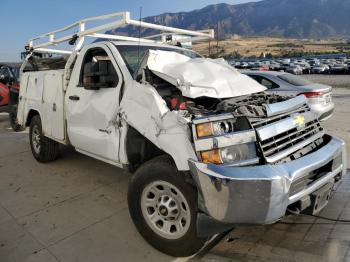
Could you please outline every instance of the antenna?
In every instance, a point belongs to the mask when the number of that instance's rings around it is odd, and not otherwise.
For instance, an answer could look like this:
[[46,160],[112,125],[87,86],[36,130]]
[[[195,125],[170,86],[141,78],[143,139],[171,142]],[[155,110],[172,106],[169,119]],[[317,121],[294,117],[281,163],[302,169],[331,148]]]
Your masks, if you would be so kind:
[[139,34],[138,49],[138,66],[140,66],[140,49],[141,35],[142,19],[142,6],[140,7],[140,11],[139,16],[140,14],[139,21],[140,25],[139,26]]
[[217,47],[216,45],[217,49],[217,59],[219,56],[219,22],[217,22]]

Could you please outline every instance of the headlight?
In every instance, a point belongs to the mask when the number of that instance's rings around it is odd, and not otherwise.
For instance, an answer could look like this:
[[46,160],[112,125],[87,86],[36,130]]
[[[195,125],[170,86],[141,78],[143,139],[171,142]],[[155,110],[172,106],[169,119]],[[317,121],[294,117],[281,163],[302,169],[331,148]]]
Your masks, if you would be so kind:
[[196,125],[196,127],[197,137],[200,138],[212,136],[218,136],[223,135],[234,132],[234,121],[232,120],[222,120],[224,121],[209,122]]
[[214,135],[222,135],[230,133],[234,131],[234,123],[230,121],[221,121],[217,122],[214,122],[213,125],[213,131]]
[[231,164],[247,160],[256,158],[257,156],[255,143],[246,143],[248,144],[244,144],[236,145],[224,148],[207,151],[203,151],[200,153],[201,157],[203,163],[224,164]]
[[221,149],[220,148],[220,153],[223,164],[229,164],[243,161],[256,158],[257,157],[255,143],[248,143],[250,144],[245,144],[237,145]]
[[205,117],[193,120],[193,126],[194,146],[199,158],[203,163],[222,164],[232,164],[243,165],[258,162],[256,144],[256,133],[254,129],[252,129],[250,124],[246,117],[234,117],[230,114],[224,114],[211,117]]

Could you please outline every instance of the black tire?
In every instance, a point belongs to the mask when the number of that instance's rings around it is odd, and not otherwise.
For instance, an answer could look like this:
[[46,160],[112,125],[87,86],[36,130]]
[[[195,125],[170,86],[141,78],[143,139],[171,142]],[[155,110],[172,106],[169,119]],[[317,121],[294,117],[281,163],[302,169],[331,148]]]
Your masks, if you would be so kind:
[[[30,125],[29,135],[31,150],[34,157],[37,161],[44,163],[52,161],[56,159],[58,155],[59,149],[59,145],[57,142],[50,139],[44,136],[42,132],[42,128],[41,119],[39,115],[37,115],[32,118]],[[40,144],[40,148],[36,150],[34,144],[36,143],[33,139],[33,132],[38,132],[40,141],[39,144]]]
[[[197,216],[197,190],[190,184],[186,182],[184,174],[178,171],[171,158],[167,156],[159,156],[147,162],[138,169],[130,181],[128,193],[128,198],[129,212],[136,227],[145,240],[151,245],[163,253],[176,257],[184,257],[192,255],[198,252],[206,242],[207,238],[198,238],[196,224]],[[189,224],[189,228],[183,236],[177,239],[169,239],[162,236],[153,230],[147,223],[143,214],[141,205],[142,193],[146,187],[156,181],[164,181],[176,187],[182,194],[185,198],[189,206],[191,219]]]
[[18,124],[17,117],[17,105],[15,105],[9,104],[9,121],[12,128],[15,132],[19,132],[24,130],[25,128]]

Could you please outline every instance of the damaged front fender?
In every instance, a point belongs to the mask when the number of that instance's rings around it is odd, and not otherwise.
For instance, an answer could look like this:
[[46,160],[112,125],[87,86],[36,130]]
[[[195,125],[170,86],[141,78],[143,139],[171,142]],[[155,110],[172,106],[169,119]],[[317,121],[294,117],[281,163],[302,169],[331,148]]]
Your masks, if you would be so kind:
[[132,86],[125,90],[125,93],[121,102],[121,113],[122,121],[124,121],[131,126],[160,149],[170,155],[173,159],[178,169],[182,171],[189,170],[188,159],[195,159],[197,158],[192,145],[189,139],[190,131],[185,119],[178,111],[170,111],[165,102],[155,89],[150,85],[141,84],[134,82]]

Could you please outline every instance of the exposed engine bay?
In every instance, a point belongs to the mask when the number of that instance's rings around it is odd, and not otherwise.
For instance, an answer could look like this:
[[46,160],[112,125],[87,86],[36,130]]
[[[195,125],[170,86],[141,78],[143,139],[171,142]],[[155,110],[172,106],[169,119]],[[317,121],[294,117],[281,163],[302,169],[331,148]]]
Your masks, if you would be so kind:
[[200,117],[225,113],[231,113],[235,116],[258,117],[267,117],[264,105],[268,104],[272,104],[288,100],[290,97],[285,96],[271,95],[263,93],[264,92],[232,98],[216,98],[206,97],[190,98],[183,96],[179,89],[156,75],[150,69],[145,69],[145,77],[144,81],[154,87],[167,104],[170,110],[186,110],[192,117]]
[[[152,85],[166,102],[168,107],[171,111],[176,110],[186,110],[193,118],[224,113],[231,113],[235,116],[258,117],[266,117],[267,115],[264,105],[278,103],[289,99],[290,97],[279,96],[275,95],[269,95],[262,92],[267,89],[254,80],[238,72],[224,61],[207,59],[202,58],[198,59],[191,59],[183,55],[172,52],[150,50],[145,54],[136,78],[139,82]],[[220,75],[205,73],[210,69],[220,73]],[[221,95],[221,93],[225,93],[227,97]]]

